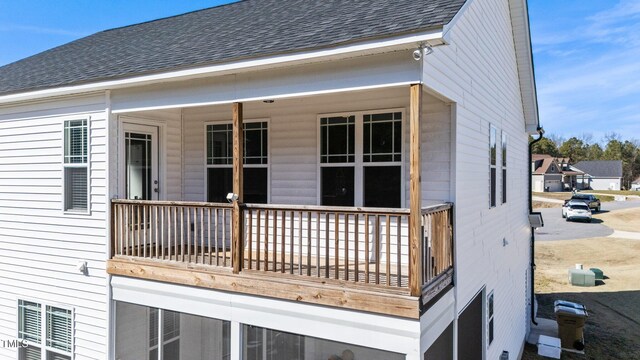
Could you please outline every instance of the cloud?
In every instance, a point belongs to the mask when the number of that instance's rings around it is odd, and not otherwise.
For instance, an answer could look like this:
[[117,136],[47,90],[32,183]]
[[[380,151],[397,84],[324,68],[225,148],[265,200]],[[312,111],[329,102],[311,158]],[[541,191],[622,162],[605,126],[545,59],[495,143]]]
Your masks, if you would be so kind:
[[6,24],[4,25],[0,25],[0,32],[26,32],[42,34],[58,35],[74,37],[85,36],[88,34],[84,32],[71,31],[62,29],[23,25]]
[[[571,18],[567,21],[546,22],[547,18],[541,20],[540,32],[532,34],[534,50],[541,122],[549,132],[564,136],[578,136],[585,132],[592,132],[597,138],[610,130],[636,137],[640,134],[640,104],[637,100],[640,96],[640,50],[640,1],[623,0],[602,11]],[[565,11],[572,11],[569,6]]]

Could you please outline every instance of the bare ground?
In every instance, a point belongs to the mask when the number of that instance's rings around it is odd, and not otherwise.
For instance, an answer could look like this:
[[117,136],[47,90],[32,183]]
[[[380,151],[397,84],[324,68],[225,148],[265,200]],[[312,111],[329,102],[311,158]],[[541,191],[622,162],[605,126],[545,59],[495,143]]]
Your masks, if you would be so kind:
[[597,214],[593,216],[603,221],[605,225],[614,229],[623,231],[640,232],[640,208],[629,208],[631,209],[619,210],[613,212]]
[[[589,310],[589,317],[585,330],[586,355],[580,355],[563,352],[562,359],[591,359],[595,360],[622,359],[640,359],[640,272],[640,241],[609,238],[593,238],[555,242],[542,242],[536,244],[536,290],[539,306],[538,317],[553,319],[553,302],[558,299],[568,300],[584,304]],[[597,267],[604,271],[605,280],[595,287],[576,287],[568,284],[568,269],[573,268],[577,262],[583,264],[584,268]],[[536,354],[535,346],[526,346],[523,360],[546,359]]]

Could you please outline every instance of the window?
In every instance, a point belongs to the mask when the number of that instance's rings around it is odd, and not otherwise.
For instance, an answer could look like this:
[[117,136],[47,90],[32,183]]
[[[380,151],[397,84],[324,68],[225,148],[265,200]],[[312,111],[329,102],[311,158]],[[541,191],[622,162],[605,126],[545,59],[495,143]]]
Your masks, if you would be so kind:
[[386,360],[396,360],[405,359],[405,355],[381,350],[307,336],[270,329],[247,325],[242,326],[242,359],[251,360],[303,360],[335,358],[349,359]]
[[490,128],[489,144],[490,146],[489,152],[490,158],[490,181],[489,185],[490,203],[490,207],[496,207],[496,197],[497,175],[496,169],[497,161],[497,147],[496,140],[497,132],[495,127],[491,125]]
[[358,206],[363,205],[369,207],[401,207],[402,199],[402,112],[366,112],[320,118],[320,152],[321,204],[332,206]]
[[115,359],[144,360],[165,360],[192,359],[231,360],[231,330],[230,322],[211,318],[122,302],[116,300],[115,305],[114,341]]
[[[149,359],[158,359],[158,348],[162,345],[162,359],[178,359],[180,356],[180,313],[166,310],[161,311],[156,308],[149,308]],[[160,345],[159,341],[160,336],[159,332],[161,332],[162,341]],[[160,321],[162,321],[162,330],[159,326]]]
[[[72,336],[73,336],[72,321],[72,311],[68,309],[29,301],[19,300],[18,305],[18,337],[27,341],[28,346],[19,349],[19,360],[26,360],[49,359],[54,360],[71,360],[73,355]],[[43,315],[43,308],[45,312]]]
[[494,338],[494,295],[493,291],[487,296],[487,320],[488,318],[487,325],[487,335],[488,339],[487,346],[490,346]]
[[[267,122],[247,122],[243,124],[244,134],[243,174],[245,181],[243,182],[244,202],[249,203],[266,203],[268,199],[268,127]],[[214,124],[206,126],[207,155],[207,202],[226,202],[226,195],[233,191],[233,151],[232,124]]]
[[322,205],[337,206],[353,206],[354,202],[355,182],[354,183],[355,171],[355,116],[350,116],[326,117],[320,119],[321,142],[321,151],[320,155],[321,169],[321,185],[322,197],[321,201]]
[[502,202],[503,204],[507,202],[507,137],[506,133],[502,130]]
[[87,119],[81,120],[70,120],[64,122],[64,210],[70,212],[87,212],[88,208],[88,134]]

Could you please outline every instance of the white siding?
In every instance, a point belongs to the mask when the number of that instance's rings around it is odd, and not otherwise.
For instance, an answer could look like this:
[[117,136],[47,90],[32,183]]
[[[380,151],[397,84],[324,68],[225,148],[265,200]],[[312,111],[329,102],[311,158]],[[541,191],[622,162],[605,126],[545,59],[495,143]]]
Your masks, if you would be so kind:
[[[408,159],[408,128],[406,120],[408,116],[409,86],[380,90],[279,100],[271,104],[256,102],[246,103],[244,107],[244,120],[269,119],[270,202],[280,204],[319,205],[318,192],[319,187],[318,156],[318,115],[329,113],[399,108],[405,109],[405,188],[408,189],[409,174]],[[450,106],[425,94],[422,131],[423,197],[424,202],[450,201],[451,118]],[[205,201],[205,132],[205,122],[231,121],[231,105],[185,109],[183,114],[184,122],[184,165],[183,180],[184,201]],[[408,205],[409,192],[405,190],[405,200]]]
[[[465,10],[458,17],[447,35],[451,45],[434,48],[434,53],[425,57],[425,84],[456,102],[455,185],[456,286],[458,314],[480,289],[486,285],[487,292],[495,291],[495,340],[488,350],[487,359],[496,359],[503,350],[509,351],[512,356],[518,356],[528,325],[525,275],[528,267],[529,247],[529,230],[527,220],[527,191],[528,179],[527,138],[509,6],[509,2],[504,0],[474,0],[465,5]],[[501,177],[498,165],[497,208],[489,209],[489,127],[492,123],[498,130],[498,144],[501,130],[508,134],[508,202],[501,205],[500,196]],[[509,245],[503,246],[503,237]],[[498,164],[502,161],[498,154]]]
[[[104,96],[98,95],[0,108],[0,208],[0,322],[0,339],[12,339],[17,337],[17,299],[40,300],[71,306],[75,313],[75,359],[103,359],[107,348],[107,284],[105,268],[106,250],[106,146],[106,116]],[[90,215],[68,215],[63,213],[62,194],[63,120],[73,118],[89,118],[90,148]],[[0,358],[18,358],[14,349],[0,347]],[[80,260],[88,261],[88,275],[80,274],[75,267]]]
[[590,178],[585,181],[591,189],[596,190],[621,190],[621,178]]

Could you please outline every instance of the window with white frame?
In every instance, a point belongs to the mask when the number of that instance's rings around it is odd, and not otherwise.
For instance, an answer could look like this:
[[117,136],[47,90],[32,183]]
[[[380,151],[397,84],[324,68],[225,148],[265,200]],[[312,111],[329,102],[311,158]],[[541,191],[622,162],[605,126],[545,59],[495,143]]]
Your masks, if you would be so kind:
[[364,112],[324,117],[320,117],[320,171],[321,205],[337,206],[402,207],[402,172],[403,148],[402,125],[403,117],[401,111],[383,111],[379,112]]
[[487,297],[487,347],[490,346],[494,339],[494,293],[492,290]]
[[39,359],[56,360],[71,360],[73,357],[73,314],[71,310],[66,308],[35,302],[19,300],[18,305],[18,337],[26,341],[28,346],[19,349],[19,360],[35,360]]
[[[206,145],[207,189],[207,202],[226,202],[226,195],[233,191],[233,127],[231,123],[223,124],[207,124],[206,129]],[[243,183],[244,203],[267,203],[268,199],[268,124],[265,120],[258,122],[243,122],[244,136],[243,175],[245,180]]]
[[86,118],[79,120],[69,120],[64,122],[64,206],[64,210],[70,212],[87,212],[89,195],[88,186],[88,127]]
[[502,202],[503,204],[507,202],[507,134],[502,130],[502,141],[501,145],[502,149],[502,161],[501,159],[502,165]]
[[[166,310],[160,310],[156,308],[149,308],[149,359],[179,359],[180,357],[180,313]],[[159,346],[162,346],[162,356],[160,358],[159,351]],[[162,321],[162,327],[158,326]]]
[[490,127],[489,144],[490,165],[489,176],[490,179],[489,184],[490,206],[495,208],[496,204],[497,172],[497,142],[496,144],[497,130],[492,124]]

